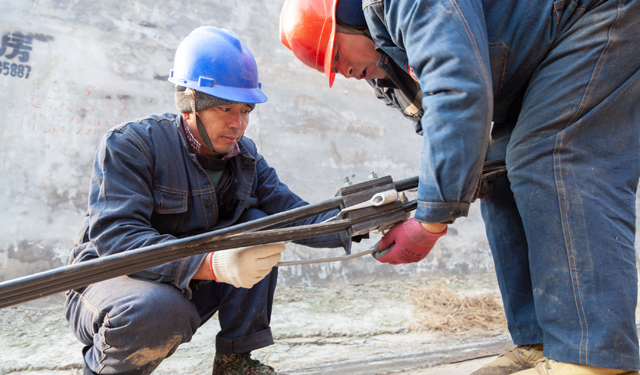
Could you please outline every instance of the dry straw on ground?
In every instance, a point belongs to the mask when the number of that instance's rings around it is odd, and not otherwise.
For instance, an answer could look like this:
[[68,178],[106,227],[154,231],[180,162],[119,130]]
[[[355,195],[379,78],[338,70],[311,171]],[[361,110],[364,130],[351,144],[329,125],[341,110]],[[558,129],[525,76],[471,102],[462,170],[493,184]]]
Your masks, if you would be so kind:
[[408,295],[417,309],[417,320],[425,330],[444,333],[456,333],[467,332],[475,329],[487,331],[506,331],[506,319],[503,307],[497,295],[492,293],[485,293],[466,296],[457,294],[441,282],[435,282],[428,287],[410,290]]

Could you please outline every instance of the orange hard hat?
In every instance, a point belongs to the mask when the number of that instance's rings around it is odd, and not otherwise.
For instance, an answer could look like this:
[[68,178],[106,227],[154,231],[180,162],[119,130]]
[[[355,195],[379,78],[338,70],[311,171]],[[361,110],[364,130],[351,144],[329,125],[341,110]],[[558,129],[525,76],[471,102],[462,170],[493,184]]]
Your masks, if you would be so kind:
[[335,77],[335,73],[332,69],[333,51],[336,29],[336,5],[338,0],[286,0],[281,11],[280,22],[280,35],[281,41],[304,64],[326,75],[329,81],[329,86],[332,87]]

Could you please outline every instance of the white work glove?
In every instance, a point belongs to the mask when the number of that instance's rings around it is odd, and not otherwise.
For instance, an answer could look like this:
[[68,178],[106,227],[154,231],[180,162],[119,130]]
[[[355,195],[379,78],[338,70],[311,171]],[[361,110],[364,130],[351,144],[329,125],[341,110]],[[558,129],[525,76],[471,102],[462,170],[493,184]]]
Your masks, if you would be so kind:
[[217,281],[230,284],[238,288],[250,288],[268,275],[281,258],[281,254],[285,249],[285,244],[281,242],[269,244],[214,252],[211,258],[211,268]]

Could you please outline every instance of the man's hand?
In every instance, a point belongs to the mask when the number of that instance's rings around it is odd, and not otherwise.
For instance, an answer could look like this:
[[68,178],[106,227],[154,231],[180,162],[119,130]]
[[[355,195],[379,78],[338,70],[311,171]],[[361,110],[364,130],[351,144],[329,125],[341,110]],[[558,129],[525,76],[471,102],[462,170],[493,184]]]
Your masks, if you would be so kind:
[[[447,226],[443,224],[423,224],[412,218],[394,226],[380,241],[378,245],[378,250],[372,254],[376,260],[382,263],[396,264],[411,263],[417,262],[425,258],[435,244],[437,240],[447,232]],[[441,230],[439,233],[432,233],[426,230],[424,226]]]
[[214,275],[215,281],[231,284],[238,288],[250,288],[264,278],[280,260],[281,254],[285,249],[285,244],[282,242],[276,243],[214,252],[211,257],[211,269]]

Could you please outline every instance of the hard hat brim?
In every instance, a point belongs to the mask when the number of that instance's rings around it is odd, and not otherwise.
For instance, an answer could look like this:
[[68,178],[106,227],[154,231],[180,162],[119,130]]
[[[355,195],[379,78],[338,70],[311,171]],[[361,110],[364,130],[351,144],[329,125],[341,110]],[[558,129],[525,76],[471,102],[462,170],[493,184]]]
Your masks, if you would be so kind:
[[336,28],[336,21],[335,14],[337,1],[334,3],[332,21],[332,28],[327,47],[325,56],[324,67],[324,71],[329,83],[329,87],[332,87],[335,79],[335,73],[332,67],[334,55],[334,51]]
[[231,101],[243,103],[252,103],[257,104],[266,102],[268,99],[266,95],[262,92],[261,87],[255,88],[244,88],[216,85],[212,87],[204,86],[198,86],[195,82],[174,77],[171,77],[167,80],[175,84],[190,88],[207,94],[213,96]]
[[292,51],[295,56],[305,65],[317,71],[326,75],[331,88],[335,78],[335,73],[332,69],[334,50],[335,35],[337,27],[336,20],[336,12],[337,0],[285,0],[281,12],[279,29],[280,33],[280,39],[283,45]]

